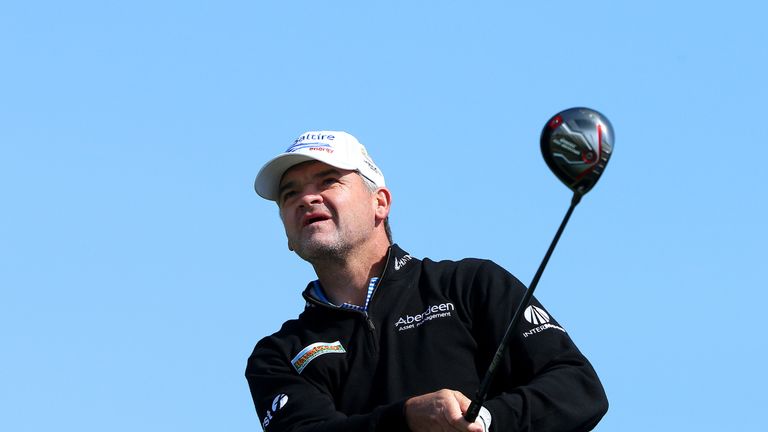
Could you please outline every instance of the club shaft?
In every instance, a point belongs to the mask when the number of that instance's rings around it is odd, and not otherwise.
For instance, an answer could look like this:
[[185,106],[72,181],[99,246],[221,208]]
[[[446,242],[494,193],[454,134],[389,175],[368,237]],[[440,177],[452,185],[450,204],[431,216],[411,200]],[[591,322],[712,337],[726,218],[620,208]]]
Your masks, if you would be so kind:
[[580,201],[582,194],[578,192],[575,192],[570,206],[563,219],[560,226],[549,247],[531,283],[526,291],[513,316],[499,345],[477,392],[476,396],[472,401],[465,415],[465,419],[471,423],[476,419],[482,405],[486,398],[494,375],[498,365],[505,354],[509,341],[522,316],[525,309],[528,305],[541,276],[576,206]]

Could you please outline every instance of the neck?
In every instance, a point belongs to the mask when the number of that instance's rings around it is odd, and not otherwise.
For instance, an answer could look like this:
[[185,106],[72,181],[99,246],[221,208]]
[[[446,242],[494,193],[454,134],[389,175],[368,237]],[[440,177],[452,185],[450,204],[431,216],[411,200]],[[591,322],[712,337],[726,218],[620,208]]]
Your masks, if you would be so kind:
[[368,289],[370,278],[380,276],[383,272],[390,243],[385,244],[363,250],[350,252],[344,259],[327,260],[311,262],[327,296],[335,304],[349,303],[362,306],[364,304]]

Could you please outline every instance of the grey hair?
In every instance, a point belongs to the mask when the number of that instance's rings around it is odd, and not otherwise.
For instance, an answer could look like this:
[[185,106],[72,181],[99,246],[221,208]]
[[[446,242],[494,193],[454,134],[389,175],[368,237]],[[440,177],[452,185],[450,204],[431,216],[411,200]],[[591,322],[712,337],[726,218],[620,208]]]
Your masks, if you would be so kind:
[[[372,181],[358,171],[357,173],[363,181],[364,184],[368,190],[372,193],[376,192],[378,186]],[[384,224],[386,235],[390,244],[393,244],[393,239],[390,225],[389,220],[389,216],[387,216],[384,221]]]

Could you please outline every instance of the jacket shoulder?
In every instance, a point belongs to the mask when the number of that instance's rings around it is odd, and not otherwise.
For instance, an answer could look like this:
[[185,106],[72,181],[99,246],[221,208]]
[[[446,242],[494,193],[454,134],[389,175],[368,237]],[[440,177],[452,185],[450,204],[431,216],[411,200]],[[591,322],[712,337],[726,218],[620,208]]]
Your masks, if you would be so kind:
[[506,272],[503,268],[491,260],[487,259],[469,257],[458,260],[445,260],[435,261],[429,258],[423,258],[421,261],[422,267],[426,270],[436,272],[462,272],[475,273],[481,271],[497,271]]

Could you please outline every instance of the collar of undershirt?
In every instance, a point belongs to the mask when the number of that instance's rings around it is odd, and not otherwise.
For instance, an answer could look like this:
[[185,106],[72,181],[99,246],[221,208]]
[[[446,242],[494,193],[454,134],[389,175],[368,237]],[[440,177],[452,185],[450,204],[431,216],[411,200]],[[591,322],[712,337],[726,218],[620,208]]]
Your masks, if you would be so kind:
[[316,299],[328,305],[361,312],[367,312],[369,303],[379,278],[377,277],[372,277],[369,281],[365,302],[363,306],[348,303],[344,303],[340,305],[336,305],[329,300],[322,287],[319,280],[312,281],[312,288],[311,293]]

